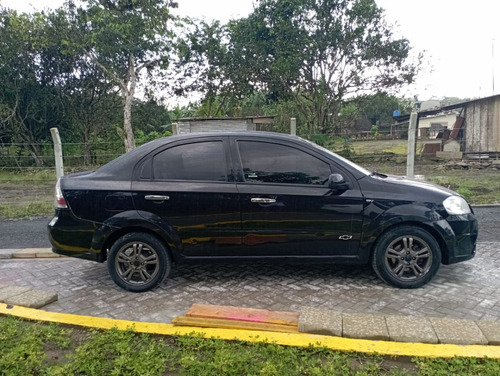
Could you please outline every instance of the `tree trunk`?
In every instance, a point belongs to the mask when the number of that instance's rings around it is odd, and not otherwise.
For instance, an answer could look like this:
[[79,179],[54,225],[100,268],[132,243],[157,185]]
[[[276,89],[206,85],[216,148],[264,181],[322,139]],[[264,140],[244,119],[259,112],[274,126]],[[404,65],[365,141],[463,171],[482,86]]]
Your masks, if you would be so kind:
[[128,152],[135,148],[135,139],[132,127],[131,119],[132,97],[128,92],[124,92],[122,95],[123,102],[124,120],[123,124],[125,133],[124,141],[125,147],[125,151]]
[[124,140],[126,153],[135,148],[135,139],[132,127],[131,117],[132,101],[134,96],[137,78],[136,74],[135,65],[135,59],[132,53],[130,53],[129,58],[128,73],[127,78],[122,87],[123,110],[124,112],[124,126],[125,136]]
[[30,153],[37,167],[41,167],[44,165],[39,146],[36,144],[31,142],[27,144],[29,152]]

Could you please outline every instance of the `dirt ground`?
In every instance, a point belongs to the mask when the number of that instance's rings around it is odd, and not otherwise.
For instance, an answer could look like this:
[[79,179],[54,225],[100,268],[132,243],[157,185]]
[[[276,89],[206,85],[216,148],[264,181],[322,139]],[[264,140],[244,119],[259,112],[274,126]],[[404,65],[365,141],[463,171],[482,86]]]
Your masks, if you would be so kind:
[[0,183],[0,202],[2,205],[19,206],[23,206],[32,203],[52,203],[54,200],[55,181],[39,182],[34,182],[26,181],[28,182],[4,183]]

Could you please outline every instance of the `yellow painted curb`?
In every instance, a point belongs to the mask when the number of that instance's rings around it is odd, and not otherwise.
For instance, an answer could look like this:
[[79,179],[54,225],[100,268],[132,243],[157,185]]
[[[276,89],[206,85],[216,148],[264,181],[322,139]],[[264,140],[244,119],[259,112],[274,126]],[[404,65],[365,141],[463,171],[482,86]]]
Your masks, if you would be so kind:
[[500,358],[500,346],[464,345],[408,343],[385,341],[377,341],[318,335],[303,333],[285,333],[258,331],[227,329],[188,327],[180,327],[169,324],[141,322],[51,312],[0,303],[0,315],[10,315],[30,320],[53,322],[71,325],[104,329],[110,329],[115,327],[121,330],[125,330],[133,327],[136,332],[166,335],[200,335],[206,338],[218,338],[228,340],[238,340],[252,342],[266,342],[295,347],[325,347],[332,350],[394,356],[431,357],[450,358],[455,357]]

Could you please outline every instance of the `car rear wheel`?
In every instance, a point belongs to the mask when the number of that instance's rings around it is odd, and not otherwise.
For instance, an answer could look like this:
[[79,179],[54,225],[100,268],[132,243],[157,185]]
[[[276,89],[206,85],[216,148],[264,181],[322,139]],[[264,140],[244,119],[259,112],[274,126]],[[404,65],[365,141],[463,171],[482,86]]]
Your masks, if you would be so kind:
[[116,284],[126,290],[134,292],[144,292],[152,289],[162,282],[169,273],[171,262],[168,252],[164,244],[156,237],[146,233],[134,232],[125,235],[118,239],[111,247],[108,257],[107,266],[111,277]]
[[373,268],[379,277],[387,283],[393,286],[401,288],[418,288],[429,282],[437,272],[439,268],[441,260],[441,253],[439,245],[433,236],[422,228],[410,226],[401,226],[392,229],[382,235],[375,245],[372,261]]

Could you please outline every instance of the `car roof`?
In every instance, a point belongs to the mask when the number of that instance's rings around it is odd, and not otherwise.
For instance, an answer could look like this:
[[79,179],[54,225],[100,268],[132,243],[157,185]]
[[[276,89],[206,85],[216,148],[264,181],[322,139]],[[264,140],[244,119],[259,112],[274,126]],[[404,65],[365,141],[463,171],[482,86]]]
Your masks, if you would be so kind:
[[[280,133],[261,131],[218,131],[216,132],[205,132],[184,134],[160,138],[149,142],[124,154],[95,171],[95,176],[109,176],[111,175],[120,180],[122,179],[126,180],[131,179],[132,170],[136,163],[151,152],[159,147],[184,140],[196,139],[201,140],[216,137],[220,138],[223,137],[250,138],[272,140],[292,141],[297,144],[307,145],[311,148],[324,153],[334,154],[318,145],[314,143],[297,136]],[[335,159],[343,160],[348,164],[354,166],[357,171],[353,173],[359,178],[366,174],[360,167],[349,161],[335,154]]]

